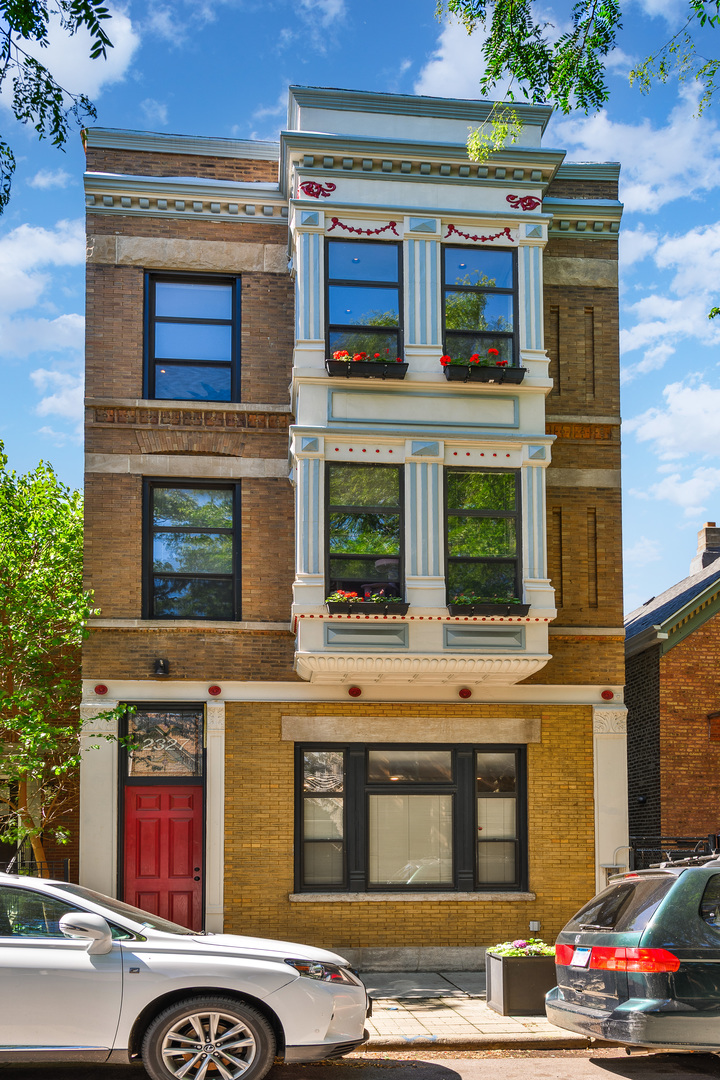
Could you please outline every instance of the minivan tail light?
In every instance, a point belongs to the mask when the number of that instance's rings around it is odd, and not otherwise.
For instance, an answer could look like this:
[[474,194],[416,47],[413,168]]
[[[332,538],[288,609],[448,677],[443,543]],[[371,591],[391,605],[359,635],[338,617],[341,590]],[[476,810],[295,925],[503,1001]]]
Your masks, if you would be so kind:
[[570,966],[574,950],[574,946],[567,944],[557,944],[555,948],[555,962],[556,966]]
[[665,949],[647,949],[627,947],[592,947],[588,968],[593,969],[615,971],[650,973],[675,972],[679,969],[681,959]]

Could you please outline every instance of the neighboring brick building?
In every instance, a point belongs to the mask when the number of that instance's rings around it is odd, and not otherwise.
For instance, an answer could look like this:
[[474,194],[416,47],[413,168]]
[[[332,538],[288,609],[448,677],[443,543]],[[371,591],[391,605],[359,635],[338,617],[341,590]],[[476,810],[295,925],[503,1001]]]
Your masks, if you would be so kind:
[[[599,883],[627,840],[621,566],[617,271],[617,165],[563,165],[564,153],[540,146],[550,109],[519,105],[522,139],[479,167],[465,155],[467,128],[487,121],[490,103],[292,87],[288,123],[279,145],[94,129],[88,133],[87,572],[99,608],[84,656],[84,711],[89,718],[110,699],[138,707],[127,723],[139,746],[131,753],[108,742],[87,756],[82,779],[81,875],[84,882],[198,926],[321,942],[366,963],[477,965],[483,946],[540,922],[549,939]],[[342,348],[401,357],[409,370],[384,365],[327,373],[324,359]],[[324,599],[336,590],[394,597],[403,607],[328,610]],[[507,366],[466,372],[439,363],[442,353],[500,359]],[[459,595],[500,599],[495,609],[447,608]]]
[[630,832],[633,837],[701,837],[720,832],[720,685],[717,677],[720,653],[720,528],[710,521],[698,532],[698,549],[690,567],[690,575],[626,616],[629,814]]

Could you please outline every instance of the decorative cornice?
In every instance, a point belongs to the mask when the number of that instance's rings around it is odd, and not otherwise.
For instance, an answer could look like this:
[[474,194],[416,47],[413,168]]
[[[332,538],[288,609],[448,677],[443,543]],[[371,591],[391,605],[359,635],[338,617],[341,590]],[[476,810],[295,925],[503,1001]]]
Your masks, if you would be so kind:
[[276,186],[271,184],[181,177],[158,177],[88,172],[84,176],[86,206],[93,213],[118,213],[124,215],[141,214],[164,217],[186,217],[205,216],[214,218],[251,219],[286,224],[288,211],[285,198]]
[[557,179],[566,179],[604,181],[618,181],[621,167],[620,163],[613,162],[599,163],[582,163],[568,162],[563,164],[558,168]]
[[571,233],[582,234],[583,238],[590,239],[601,237],[616,236],[619,231],[623,210],[623,204],[615,200],[603,200],[559,199],[548,197],[543,200],[543,210],[552,214],[551,234],[560,235]]
[[390,655],[383,653],[358,655],[357,653],[335,654],[295,652],[295,664],[298,675],[303,679],[316,683],[345,683],[351,680],[363,680],[375,683],[413,683],[427,685],[436,685],[462,681],[475,684],[513,685],[542,669],[551,658],[549,654],[519,656],[461,656],[430,654]]
[[612,734],[626,734],[627,730],[627,708],[615,709],[609,709],[596,706],[593,710],[593,735]]
[[88,421],[94,425],[117,427],[126,426],[186,430],[196,428],[216,430],[229,429],[285,431],[289,426],[291,414],[289,408],[279,411],[247,408],[243,410],[227,410],[215,403],[214,408],[197,409],[193,406],[167,407],[153,403],[144,408],[123,406],[97,405],[92,407]]
[[276,142],[251,141],[164,134],[136,130],[94,127],[86,129],[87,145],[92,148],[115,149],[135,151],[257,160],[279,160],[280,145]]

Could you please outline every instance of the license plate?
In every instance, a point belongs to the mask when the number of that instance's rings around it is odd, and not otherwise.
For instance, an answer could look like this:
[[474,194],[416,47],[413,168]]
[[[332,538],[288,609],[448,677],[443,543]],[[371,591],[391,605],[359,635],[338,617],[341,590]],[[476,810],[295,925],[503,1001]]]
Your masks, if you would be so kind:
[[591,948],[575,948],[573,955],[571,959],[570,966],[575,967],[587,967],[591,952]]

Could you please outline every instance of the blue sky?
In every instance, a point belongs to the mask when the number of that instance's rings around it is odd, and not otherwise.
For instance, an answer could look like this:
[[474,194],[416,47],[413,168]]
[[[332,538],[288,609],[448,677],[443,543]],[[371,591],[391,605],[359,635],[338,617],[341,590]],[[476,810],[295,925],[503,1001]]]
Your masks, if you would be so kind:
[[[673,82],[646,97],[627,85],[628,68],[681,27],[686,0],[634,0],[625,7],[621,48],[612,56],[610,108],[593,117],[553,117],[544,145],[568,148],[568,160],[621,161],[621,195],[626,207],[621,238],[621,304],[624,441],[624,537],[627,611],[685,576],[696,545],[695,534],[706,520],[720,520],[720,318],[710,324],[706,311],[720,300],[720,102],[696,120],[697,90]],[[289,83],[462,97],[478,97],[480,42],[457,25],[435,21],[435,0],[264,0],[159,0],[115,6],[109,32],[115,46],[107,62],[88,61],[86,40],[56,41],[43,55],[68,88],[87,92],[98,105],[98,125],[220,137],[274,139],[285,121]],[[0,99],[0,123],[18,158],[11,203],[0,221],[0,360],[4,387],[0,403],[0,432],[13,467],[25,471],[42,457],[52,462],[63,480],[76,487],[82,484],[83,197],[81,180],[84,162],[79,135],[62,154],[13,121]],[[570,7],[542,5],[549,20],[561,27]],[[720,29],[707,33],[706,55],[719,55]]]

